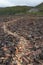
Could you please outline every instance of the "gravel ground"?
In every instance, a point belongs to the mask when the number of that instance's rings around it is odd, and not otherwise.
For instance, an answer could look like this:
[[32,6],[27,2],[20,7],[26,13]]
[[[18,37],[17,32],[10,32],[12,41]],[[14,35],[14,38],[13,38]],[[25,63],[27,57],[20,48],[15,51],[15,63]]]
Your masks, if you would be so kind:
[[0,24],[0,65],[43,65],[43,16],[42,18],[38,17],[39,18],[33,18],[35,17],[32,18],[28,16],[26,17],[24,17],[24,18],[17,21],[14,21],[14,22],[7,25],[7,29],[13,33],[16,32],[18,35],[19,36],[22,38],[12,36],[12,35],[5,33],[2,26],[4,25],[1,23]]

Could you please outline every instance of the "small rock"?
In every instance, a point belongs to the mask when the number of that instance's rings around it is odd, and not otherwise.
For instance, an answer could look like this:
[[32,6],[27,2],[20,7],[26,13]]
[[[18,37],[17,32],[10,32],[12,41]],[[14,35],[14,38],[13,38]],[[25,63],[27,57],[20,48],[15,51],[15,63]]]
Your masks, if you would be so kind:
[[40,54],[39,55],[40,59],[43,60],[43,53],[42,53]]

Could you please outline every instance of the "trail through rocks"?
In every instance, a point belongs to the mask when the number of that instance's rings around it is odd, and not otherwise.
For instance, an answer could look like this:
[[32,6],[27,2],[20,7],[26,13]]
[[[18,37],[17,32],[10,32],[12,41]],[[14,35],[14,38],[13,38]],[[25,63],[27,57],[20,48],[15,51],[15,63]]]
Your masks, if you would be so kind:
[[[4,22],[3,28],[4,32],[8,34],[9,35],[11,35],[15,37],[20,38],[19,46],[20,45],[21,46],[22,45],[23,52],[22,50],[22,52],[18,54],[18,52],[16,52],[16,56],[18,56],[18,59],[17,64],[20,65],[21,65],[19,61],[20,58],[23,54],[24,49],[25,51],[25,45],[27,42],[27,41],[24,37],[19,35],[15,32],[14,33],[10,31],[7,29],[7,24],[8,26],[9,21],[5,23]],[[12,20],[15,21],[16,21],[20,19],[23,19],[23,17],[19,18],[16,20]],[[12,23],[12,21],[9,22]]]
[[0,54],[0,58],[1,56],[0,60],[3,60],[3,62],[0,61],[2,65],[3,64],[8,65],[6,64],[11,65],[43,65],[43,20],[41,16],[41,18],[39,17],[35,17],[37,18],[33,17],[27,16],[25,18],[23,17],[16,19],[15,19],[11,21],[2,22],[4,23],[0,26],[2,27],[1,30],[1,34],[2,34],[0,38],[1,38],[1,39],[0,43],[1,41],[0,46],[1,47]]

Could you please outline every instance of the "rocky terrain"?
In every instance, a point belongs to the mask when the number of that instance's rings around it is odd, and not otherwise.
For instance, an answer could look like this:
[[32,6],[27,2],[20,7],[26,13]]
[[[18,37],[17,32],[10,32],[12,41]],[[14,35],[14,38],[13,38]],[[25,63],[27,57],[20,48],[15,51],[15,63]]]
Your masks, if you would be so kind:
[[[15,16],[12,17],[8,17],[3,19],[3,21],[0,17],[0,65],[43,65],[43,16],[34,16],[24,15],[26,16],[21,16],[13,17]],[[11,21],[10,19],[11,18]]]

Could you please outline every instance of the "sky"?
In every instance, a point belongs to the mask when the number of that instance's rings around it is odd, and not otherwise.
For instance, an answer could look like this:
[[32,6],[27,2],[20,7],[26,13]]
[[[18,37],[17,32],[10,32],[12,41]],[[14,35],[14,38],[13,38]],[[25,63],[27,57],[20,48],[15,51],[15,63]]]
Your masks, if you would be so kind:
[[0,0],[0,7],[6,7],[11,6],[15,6],[19,5],[17,6],[22,5],[31,6],[35,6],[41,3],[42,1],[43,3],[43,0]]

